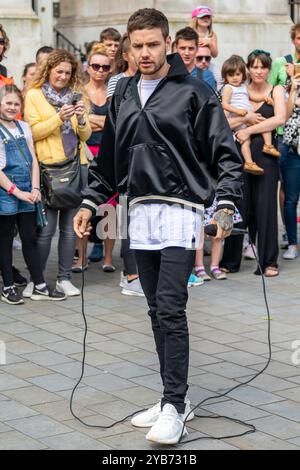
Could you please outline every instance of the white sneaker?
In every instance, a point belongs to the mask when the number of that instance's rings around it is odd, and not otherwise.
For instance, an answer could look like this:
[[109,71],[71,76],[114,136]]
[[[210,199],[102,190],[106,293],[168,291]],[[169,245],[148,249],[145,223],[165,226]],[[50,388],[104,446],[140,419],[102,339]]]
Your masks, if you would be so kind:
[[298,257],[299,255],[298,250],[296,245],[289,245],[287,250],[286,251],[283,255],[283,258],[287,260],[292,260]]
[[33,294],[34,284],[33,282],[29,282],[25,288],[22,293],[22,297],[27,298],[31,298],[32,294]]
[[[136,427],[140,427],[144,428],[151,427],[155,424],[159,417],[161,413],[161,400],[156,405],[145,411],[138,414],[131,419],[131,424]],[[191,412],[190,399],[185,399],[186,406],[184,414],[179,415],[183,422],[187,416],[187,421],[193,420],[195,413]]]
[[121,293],[121,294],[131,296],[136,296],[143,297],[145,296],[143,291],[142,287],[138,278],[130,282],[129,283],[126,276],[126,279],[124,280],[123,287]]
[[122,289],[125,285],[127,280],[127,276],[123,274],[125,273],[122,271],[121,270],[120,277],[120,281],[119,285]]
[[151,428],[147,435],[146,434],[146,439],[150,441],[162,444],[175,444],[179,442],[180,437],[188,434],[181,417],[174,406],[170,404],[165,404],[155,424]]
[[72,296],[76,296],[80,295],[80,290],[73,285],[69,280],[63,280],[61,281],[57,281],[56,284],[56,288],[59,292],[63,293],[69,297]]

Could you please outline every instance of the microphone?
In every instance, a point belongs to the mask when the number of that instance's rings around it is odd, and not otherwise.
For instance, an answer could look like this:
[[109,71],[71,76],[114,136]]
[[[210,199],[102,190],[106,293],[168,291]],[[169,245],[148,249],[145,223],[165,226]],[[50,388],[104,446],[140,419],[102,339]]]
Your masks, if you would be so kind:
[[[205,225],[204,230],[205,234],[210,236],[215,237],[217,233],[217,225],[213,224],[211,224],[206,226]],[[233,228],[231,232],[231,235],[241,235],[248,234],[248,230],[244,229],[237,228]]]

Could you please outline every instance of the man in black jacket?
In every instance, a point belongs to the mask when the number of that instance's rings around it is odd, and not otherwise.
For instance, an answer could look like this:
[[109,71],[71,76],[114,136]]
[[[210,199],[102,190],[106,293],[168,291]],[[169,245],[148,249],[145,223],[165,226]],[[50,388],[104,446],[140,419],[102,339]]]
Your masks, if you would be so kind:
[[[162,398],[158,404],[133,418],[132,425],[140,427],[152,427],[145,438],[163,444],[176,444],[185,433],[184,420],[194,418],[186,396],[188,388],[189,339],[186,315],[187,283],[194,261],[193,245],[200,232],[204,206],[210,206],[216,194],[218,205],[214,220],[217,227],[217,239],[230,235],[235,201],[241,197],[242,161],[235,147],[230,130],[218,100],[211,88],[201,81],[191,77],[178,54],[165,57],[171,41],[166,17],[158,10],[145,8],[136,12],[128,20],[128,32],[134,57],[139,71],[135,77],[119,80],[106,123],[100,155],[91,165],[89,175],[89,185],[84,191],[84,200],[80,210],[74,220],[74,228],[79,238],[88,233],[88,222],[99,206],[107,201],[116,191],[128,197],[129,203],[131,249],[135,249],[140,279],[148,304],[164,388]],[[218,178],[215,190],[211,175],[212,170]]]

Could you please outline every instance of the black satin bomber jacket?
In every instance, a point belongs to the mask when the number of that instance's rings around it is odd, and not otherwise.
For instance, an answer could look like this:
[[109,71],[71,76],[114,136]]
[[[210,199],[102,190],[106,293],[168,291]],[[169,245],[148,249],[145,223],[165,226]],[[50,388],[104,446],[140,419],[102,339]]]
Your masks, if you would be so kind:
[[128,196],[131,201],[137,198],[146,202],[154,197],[156,201],[177,200],[207,207],[211,205],[215,195],[218,201],[223,200],[234,202],[242,197],[242,159],[237,150],[232,134],[220,103],[213,90],[204,81],[191,77],[178,54],[166,56],[170,67],[167,76],[163,78],[142,109],[138,90],[139,72],[129,81],[116,116],[116,94],[122,78],[118,82],[105,125],[101,148],[89,169],[88,185],[82,192],[84,200],[81,207],[87,207],[95,214],[97,206],[106,202],[117,192]]

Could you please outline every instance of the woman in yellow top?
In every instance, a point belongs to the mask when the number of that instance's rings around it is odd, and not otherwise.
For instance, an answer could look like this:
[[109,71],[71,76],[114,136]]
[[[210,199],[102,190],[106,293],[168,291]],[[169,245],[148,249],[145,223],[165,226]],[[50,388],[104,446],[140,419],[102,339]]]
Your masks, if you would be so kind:
[[[81,92],[84,97],[84,89],[82,83],[80,66],[73,55],[65,50],[55,49],[48,57],[38,70],[35,79],[26,95],[24,116],[26,121],[30,124],[38,161],[47,164],[56,164],[75,157],[80,147],[80,156],[82,176],[83,181],[87,179],[87,162],[83,146],[79,144],[86,141],[91,134],[91,130],[87,114],[87,106],[88,100],[81,99],[78,93],[77,94],[78,101],[74,101],[74,92]],[[59,266],[56,286],[58,291],[62,292],[69,296],[80,295],[80,291],[71,283],[71,271],[76,239],[72,221],[77,209],[58,210],[47,206],[47,215],[48,225],[42,229],[38,237],[38,244],[42,265],[45,270],[50,251],[52,239],[56,231],[58,216],[59,220],[58,258]],[[31,282],[25,290],[25,296],[31,294]]]

